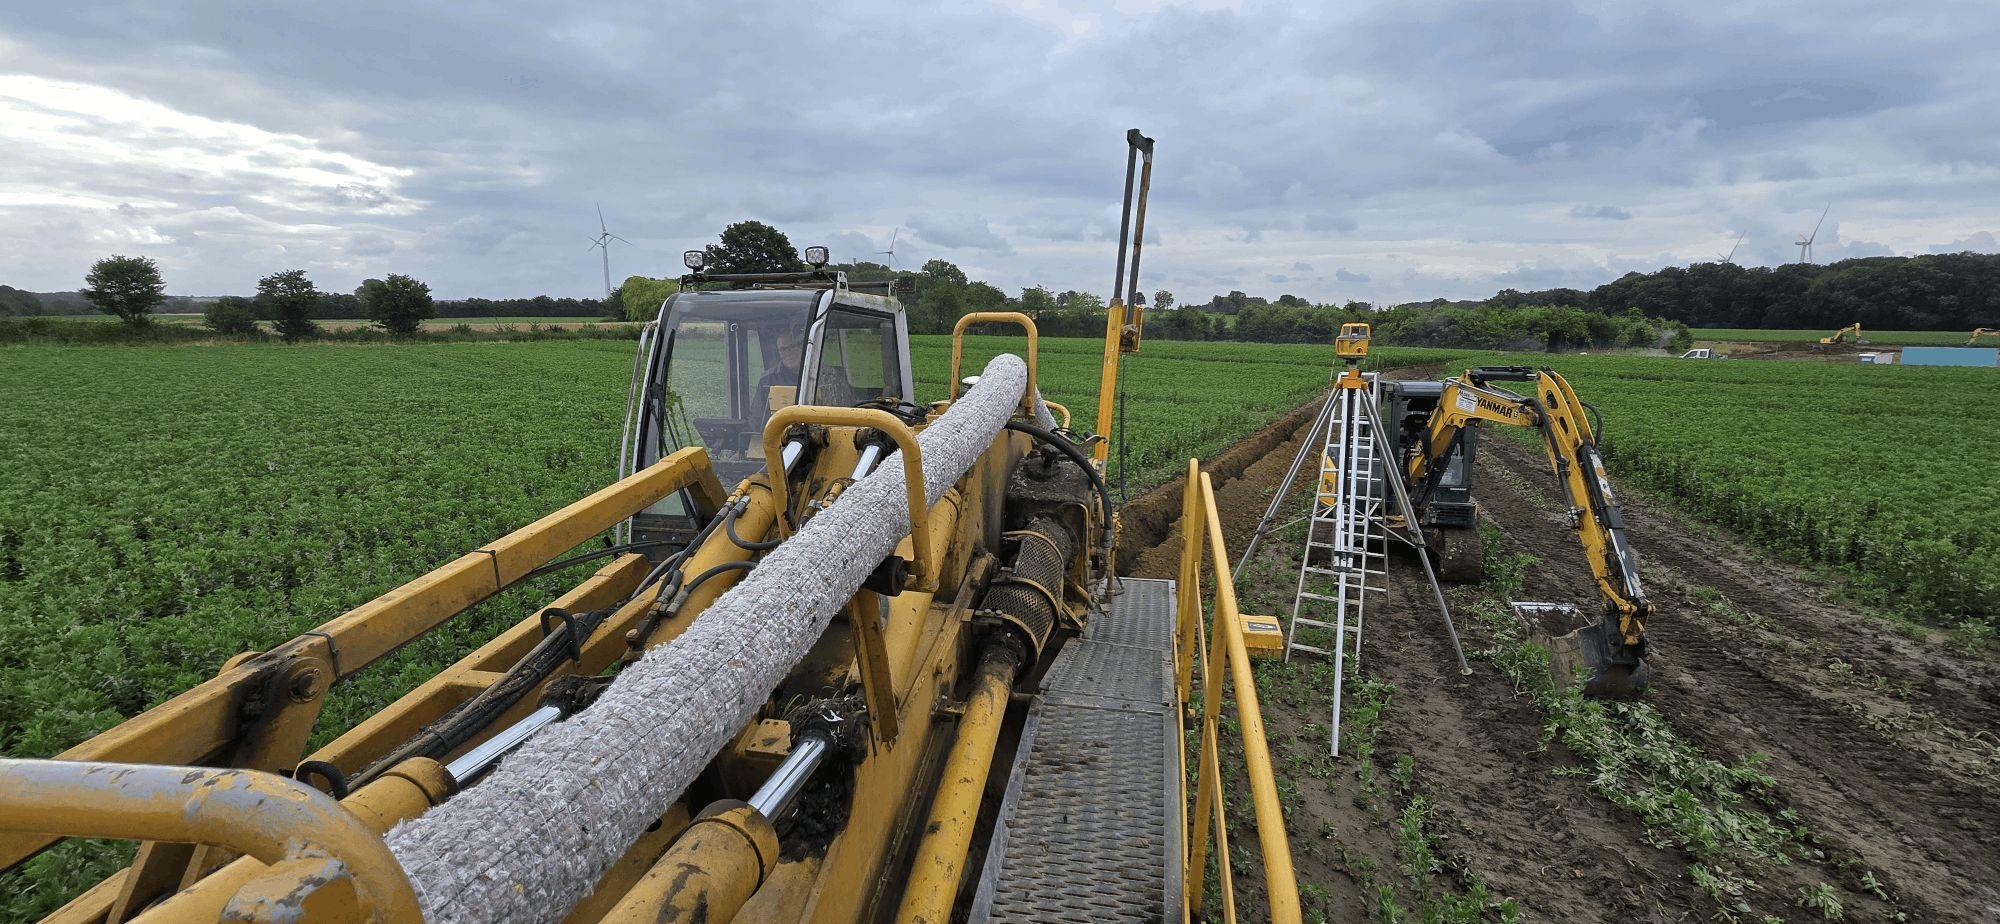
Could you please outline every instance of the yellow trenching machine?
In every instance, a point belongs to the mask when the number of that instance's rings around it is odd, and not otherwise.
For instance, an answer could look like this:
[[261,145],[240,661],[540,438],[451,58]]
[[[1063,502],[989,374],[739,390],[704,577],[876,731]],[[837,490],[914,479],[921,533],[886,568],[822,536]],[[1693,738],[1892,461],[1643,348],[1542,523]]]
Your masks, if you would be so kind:
[[[618,482],[270,650],[233,658],[216,677],[50,760],[0,760],[0,868],[10,868],[63,836],[139,840],[136,860],[51,915],[50,921],[865,921],[1184,920],[1203,900],[1207,821],[1223,817],[1213,757],[1201,766],[1199,810],[1186,809],[1182,717],[1202,614],[1193,541],[1181,582],[1113,577],[1114,520],[1097,443],[1068,429],[1069,412],[1037,392],[1035,323],[1017,312],[968,314],[953,331],[949,400],[918,404],[900,303],[828,271],[825,248],[809,248],[803,273],[705,275],[699,259],[639,342]],[[589,561],[606,562],[565,594],[308,755],[303,751],[331,688],[525,577]],[[1297,921],[1297,895],[1240,637],[1217,634],[1237,682],[1274,920]],[[1144,173],[1108,322],[1099,421],[1111,420],[1119,357],[1138,348],[1137,241],[1144,236]],[[959,379],[965,335],[972,324],[1019,325],[1026,357],[997,356],[977,379]],[[1153,142],[1131,133],[1125,214],[1133,215],[1132,171]],[[612,547],[561,561],[557,557],[608,532]],[[1218,633],[1235,628],[1233,595],[1216,605]],[[1202,727],[1217,728],[1218,679]]]
[[[1617,698],[1630,697],[1644,689],[1645,622],[1652,612],[1639,580],[1637,557],[1628,543],[1622,513],[1605,470],[1589,409],[1560,374],[1548,369],[1512,366],[1475,368],[1443,380],[1383,381],[1382,406],[1413,509],[1447,580],[1470,581],[1484,578],[1483,547],[1472,488],[1479,422],[1538,430],[1552,469],[1562,484],[1569,524],[1578,536],[1604,605],[1603,616],[1565,634],[1547,633],[1557,681],[1565,685],[1582,678],[1587,695]],[[1569,604],[1516,603],[1513,608],[1536,627],[1554,618],[1577,619],[1579,611]],[[1493,386],[1495,382],[1531,382],[1533,393],[1525,395]]]

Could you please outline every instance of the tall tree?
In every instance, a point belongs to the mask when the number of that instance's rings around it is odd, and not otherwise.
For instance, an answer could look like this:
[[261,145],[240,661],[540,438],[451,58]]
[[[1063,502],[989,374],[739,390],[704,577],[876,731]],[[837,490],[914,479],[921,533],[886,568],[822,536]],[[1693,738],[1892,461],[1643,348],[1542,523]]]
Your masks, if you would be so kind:
[[278,272],[260,279],[257,284],[258,293],[255,299],[263,315],[274,319],[278,333],[289,343],[315,335],[319,329],[311,318],[321,299],[321,294],[302,269]]
[[679,291],[679,282],[671,279],[658,279],[635,275],[626,279],[616,290],[622,309],[621,317],[625,320],[644,322],[656,318],[667,297]]
[[164,284],[157,266],[151,258],[115,255],[96,262],[87,275],[85,288],[79,293],[101,312],[114,315],[129,324],[143,324],[150,313],[165,301]]
[[753,219],[729,225],[720,235],[719,243],[708,245],[705,250],[707,273],[752,273],[801,271],[807,268],[787,236],[773,227]]
[[1020,300],[1021,310],[1032,318],[1046,312],[1052,311],[1058,308],[1055,295],[1042,285],[1023,289]]
[[1170,310],[1176,303],[1175,296],[1169,290],[1159,289],[1154,294],[1152,307],[1159,310]]
[[217,333],[228,335],[250,335],[259,333],[256,313],[250,299],[239,296],[222,296],[204,310],[204,324]]
[[354,292],[369,319],[390,332],[401,335],[413,334],[420,328],[423,321],[436,316],[436,309],[428,285],[405,275],[391,273],[384,279],[368,279]]

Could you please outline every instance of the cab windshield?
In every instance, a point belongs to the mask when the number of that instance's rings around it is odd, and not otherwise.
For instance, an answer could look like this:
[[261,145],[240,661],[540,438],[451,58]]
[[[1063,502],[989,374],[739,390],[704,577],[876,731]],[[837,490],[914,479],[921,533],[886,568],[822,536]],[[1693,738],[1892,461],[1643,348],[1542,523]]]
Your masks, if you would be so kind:
[[801,382],[805,337],[818,292],[693,292],[675,299],[667,333],[666,379],[659,411],[664,425],[658,428],[660,456],[689,446],[706,446],[720,480],[728,487],[764,468],[761,432],[773,409],[796,403]]

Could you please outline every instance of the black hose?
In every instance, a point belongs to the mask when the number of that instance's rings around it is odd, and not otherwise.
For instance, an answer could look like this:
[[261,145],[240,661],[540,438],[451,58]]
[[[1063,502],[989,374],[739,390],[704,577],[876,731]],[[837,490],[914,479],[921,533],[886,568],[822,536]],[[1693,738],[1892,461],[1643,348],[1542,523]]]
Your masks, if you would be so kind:
[[644,542],[636,542],[613,546],[543,565],[524,574],[517,581],[525,581],[547,573],[595,560],[640,549],[676,544],[673,540],[653,540]]
[[776,548],[783,540],[775,538],[769,540],[747,541],[739,536],[734,525],[736,519],[747,505],[748,501],[747,495],[743,500],[730,506],[723,516],[723,528],[730,541],[742,549],[748,551],[766,551]]
[[437,759],[469,741],[479,731],[495,721],[570,658],[573,646],[580,647],[615,610],[609,608],[575,614],[557,625],[497,681],[420,730],[417,734],[368,766],[347,783],[356,790],[403,761],[418,756]]
[[1112,518],[1112,506],[1110,494],[1105,482],[1090,461],[1075,444],[1042,427],[1021,420],[1009,420],[1005,425],[1005,429],[1021,432],[1061,451],[1080,467],[1090,479],[1098,494],[1107,542]]
[[743,559],[722,562],[706,570],[698,575],[677,592],[677,596],[684,597],[690,595],[703,584],[709,580],[723,573],[734,570],[751,570],[756,566],[757,562],[753,560]]
[[[536,686],[549,677],[619,609],[636,599],[655,582],[672,576],[663,595],[671,598],[680,592],[681,566],[690,550],[700,547],[723,522],[725,511],[710,520],[683,551],[660,561],[625,599],[615,606],[576,614],[554,627],[525,655],[507,669],[501,679],[442,716],[359,773],[349,784],[356,789],[407,758],[417,756],[438,758],[470,740],[474,734],[502,716]],[[731,566],[748,567],[751,562],[732,562],[710,569],[696,578],[696,584]],[[601,557],[619,550],[607,548],[591,554]]]

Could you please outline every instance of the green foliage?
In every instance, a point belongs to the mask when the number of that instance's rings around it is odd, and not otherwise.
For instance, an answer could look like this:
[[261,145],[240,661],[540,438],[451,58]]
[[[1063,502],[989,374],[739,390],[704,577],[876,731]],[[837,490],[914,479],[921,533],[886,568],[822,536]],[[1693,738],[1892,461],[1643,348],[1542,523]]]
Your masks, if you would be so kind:
[[719,274],[780,272],[805,270],[806,266],[787,236],[772,226],[752,219],[729,225],[721,234],[718,243],[705,247],[706,272]]
[[227,296],[216,299],[204,312],[204,323],[207,328],[221,335],[251,335],[261,333],[252,300],[238,296]]
[[44,314],[43,306],[35,294],[5,285],[0,285],[0,317],[15,316],[32,316]]
[[1566,305],[1608,312],[1633,306],[1650,315],[1672,318],[1696,327],[1786,327],[1831,330],[1860,320],[1867,329],[1967,331],[2000,317],[2000,254],[1959,253],[1850,259],[1825,265],[1791,264],[1775,267],[1746,267],[1724,262],[1667,267],[1651,273],[1632,273],[1585,293],[1570,288],[1526,293],[1504,291],[1487,301],[1487,305]]
[[1657,844],[1685,849],[1700,862],[1689,871],[1692,879],[1728,911],[1748,912],[1740,893],[1755,885],[1740,875],[1740,865],[1752,860],[1780,863],[1819,855],[1792,810],[1782,807],[1773,778],[1763,770],[1764,755],[1754,755],[1732,764],[1709,758],[1648,704],[1597,701],[1583,697],[1579,689],[1555,688],[1547,668],[1547,650],[1525,639],[1522,625],[1498,603],[1487,599],[1467,609],[1493,634],[1493,645],[1481,652],[1533,699],[1547,715],[1546,737],[1565,746],[1577,763],[1555,772],[1581,780],[1612,803],[1636,814]]
[[1801,908],[1814,912],[1824,920],[1840,920],[1844,918],[1844,911],[1837,892],[1831,885],[1821,882],[1808,887],[1801,887],[1798,891],[1796,903]]
[[394,334],[407,335],[415,333],[424,321],[436,316],[436,309],[427,284],[401,274],[389,274],[385,279],[366,279],[355,293],[368,317],[384,329]]
[[666,298],[680,290],[679,281],[671,279],[658,279],[636,275],[627,278],[613,295],[621,309],[621,315],[625,320],[639,322],[649,321],[656,318]]
[[[203,680],[236,652],[270,647],[600,487],[612,478],[607,453],[616,446],[634,345],[628,341],[434,346],[419,341],[374,349],[225,344],[202,348],[14,348],[0,367],[0,396],[22,413],[0,415],[0,440],[20,450],[0,478],[0,648],[0,751],[15,757],[52,755]],[[1131,360],[1132,416],[1135,489],[1173,476],[1190,452],[1212,453],[1319,392],[1330,360],[1326,347],[1158,344]],[[459,618],[337,687],[315,735],[320,742],[372,712],[567,588],[571,574],[540,578]],[[1,881],[0,919],[35,918],[119,864],[117,849],[72,845]],[[1042,340],[1041,386],[1089,425],[1101,348],[1099,340]],[[916,372],[925,398],[942,397],[950,338],[925,335],[912,344]],[[1021,350],[1018,338],[986,337],[971,341],[974,369],[1000,349]],[[1436,362],[1447,353],[1384,350],[1380,361]],[[383,340],[380,331],[329,332],[329,339]],[[149,330],[207,335],[191,325],[148,325]],[[72,322],[70,328],[119,331],[124,325]],[[532,327],[509,336],[536,339]]]
[[274,320],[277,331],[286,342],[294,342],[318,334],[319,328],[312,320],[323,296],[302,270],[289,270],[272,274],[259,280],[255,302],[261,315]]
[[151,312],[165,301],[164,284],[156,263],[150,258],[115,255],[97,261],[86,276],[85,286],[79,293],[100,311],[117,317],[130,324],[143,323]]

